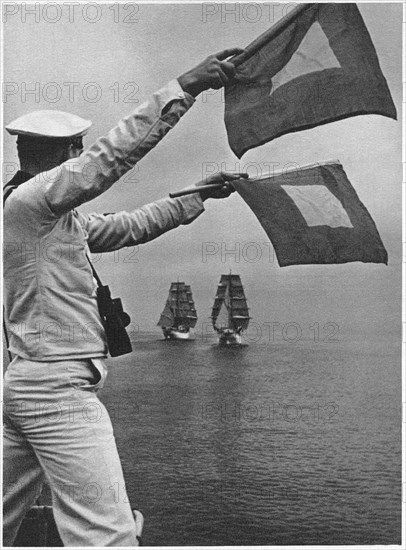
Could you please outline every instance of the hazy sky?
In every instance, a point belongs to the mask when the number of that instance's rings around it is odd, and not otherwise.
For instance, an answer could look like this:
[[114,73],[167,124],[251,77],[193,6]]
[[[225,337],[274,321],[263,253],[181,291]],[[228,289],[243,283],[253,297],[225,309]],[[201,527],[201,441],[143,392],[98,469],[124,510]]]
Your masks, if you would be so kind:
[[[112,211],[135,208],[194,182],[216,167],[232,170],[246,170],[253,175],[264,175],[272,162],[276,168],[339,159],[355,189],[373,217],[389,254],[389,266],[357,263],[343,265],[278,267],[267,237],[254,215],[237,194],[224,201],[207,201],[205,213],[191,225],[177,229],[136,249],[105,255],[95,263],[103,280],[111,285],[114,296],[121,296],[135,324],[146,330],[154,329],[164,304],[171,281],[179,279],[191,284],[199,317],[197,332],[208,319],[220,274],[230,271],[241,274],[253,320],[260,327],[266,322],[298,322],[306,330],[311,323],[337,322],[342,334],[353,332],[366,339],[400,332],[401,235],[401,41],[402,7],[400,3],[365,3],[358,5],[371,35],[398,111],[398,122],[379,116],[360,116],[283,137],[249,152],[239,161],[229,149],[223,119],[224,106],[221,92],[209,93],[200,97],[174,130],[127,177],[98,199],[81,207],[85,211]],[[36,2],[37,7],[11,3],[4,24],[4,79],[8,93],[3,102],[5,124],[25,113],[38,109],[56,109],[69,111],[94,121],[85,144],[106,133],[122,115],[127,114],[148,95],[210,54],[231,46],[245,46],[282,16],[287,7],[281,4],[164,4],[100,5],[100,12],[91,4],[74,6],[48,4],[48,9]],[[14,138],[4,132],[4,163],[17,163]],[[207,250],[217,253],[205,257]]]

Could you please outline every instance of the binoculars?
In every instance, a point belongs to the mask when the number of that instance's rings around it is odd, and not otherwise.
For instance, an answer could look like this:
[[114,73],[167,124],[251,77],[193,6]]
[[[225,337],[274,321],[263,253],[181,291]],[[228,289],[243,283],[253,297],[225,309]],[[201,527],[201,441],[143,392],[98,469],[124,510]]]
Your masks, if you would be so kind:
[[131,318],[123,309],[122,303],[120,298],[111,298],[110,288],[107,286],[98,286],[97,291],[97,301],[100,315],[105,331],[109,352],[112,357],[116,357],[126,354],[131,353],[132,347],[130,340],[125,328],[130,324]]

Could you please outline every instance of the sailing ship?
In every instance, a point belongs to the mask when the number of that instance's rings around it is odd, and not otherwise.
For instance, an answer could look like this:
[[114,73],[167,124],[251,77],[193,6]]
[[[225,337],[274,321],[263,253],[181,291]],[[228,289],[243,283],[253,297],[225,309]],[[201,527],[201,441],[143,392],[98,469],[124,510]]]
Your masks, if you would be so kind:
[[164,309],[158,322],[158,326],[162,328],[165,339],[176,340],[185,340],[190,339],[191,330],[196,324],[197,320],[197,316],[190,286],[178,281],[179,282],[172,282],[170,288],[168,297]]
[[248,328],[249,319],[247,303],[240,277],[241,276],[229,273],[228,275],[222,275],[218,287],[211,315],[213,327],[219,335],[219,345],[241,345],[241,333]]

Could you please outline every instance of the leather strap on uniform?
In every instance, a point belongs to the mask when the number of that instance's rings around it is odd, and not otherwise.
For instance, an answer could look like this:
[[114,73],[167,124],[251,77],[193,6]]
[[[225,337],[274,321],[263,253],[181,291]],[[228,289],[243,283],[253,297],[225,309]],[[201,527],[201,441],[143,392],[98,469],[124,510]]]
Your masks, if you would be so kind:
[[4,306],[3,309],[3,329],[7,351],[10,363],[12,360],[12,356],[10,350],[8,349],[9,347],[9,340],[5,322],[4,311]]
[[102,287],[103,285],[100,278],[97,273],[87,254],[86,253],[86,257],[90,265],[93,275],[96,280],[99,287]]

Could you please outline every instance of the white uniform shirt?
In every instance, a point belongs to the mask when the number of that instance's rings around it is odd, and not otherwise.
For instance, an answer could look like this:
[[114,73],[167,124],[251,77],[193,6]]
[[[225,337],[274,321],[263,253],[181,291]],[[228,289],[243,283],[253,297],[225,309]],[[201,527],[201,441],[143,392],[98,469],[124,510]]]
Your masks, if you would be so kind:
[[177,81],[172,81],[112,129],[107,136],[99,139],[79,157],[67,161],[55,169],[42,173],[22,184],[8,197],[4,211],[4,278],[6,319],[10,340],[10,351],[20,357],[40,361],[106,356],[107,348],[96,300],[96,285],[85,254],[89,248],[91,252],[105,252],[146,242],[179,225],[189,223],[204,211],[199,193],[176,199],[163,199],[131,212],[121,212],[106,215],[77,213],[75,207],[98,196],[109,188],[159,142],[194,102],[192,96],[184,93]]

